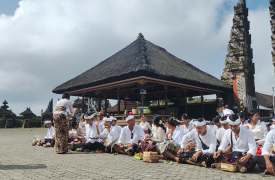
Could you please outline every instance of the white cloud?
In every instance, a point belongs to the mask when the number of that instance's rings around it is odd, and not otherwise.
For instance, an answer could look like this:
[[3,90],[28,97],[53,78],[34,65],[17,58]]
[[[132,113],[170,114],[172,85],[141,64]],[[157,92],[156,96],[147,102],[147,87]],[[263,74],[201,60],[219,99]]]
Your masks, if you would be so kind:
[[[219,78],[224,67],[224,61],[233,15],[233,5],[239,0],[198,0],[194,1],[186,0],[161,1],[157,0],[115,0],[107,0],[101,1],[97,0],[67,1],[46,0],[42,1],[26,0],[20,2],[20,6],[13,16],[0,15],[0,75],[2,79],[0,86],[0,101],[7,99],[11,108],[18,112],[22,112],[27,105],[36,110],[47,106],[48,101],[53,97],[57,100],[60,95],[51,94],[52,89],[64,82],[91,68],[123,48],[135,40],[139,32],[143,33],[146,39],[164,48],[171,53],[178,57]],[[264,11],[251,12],[250,20],[256,21],[262,21],[256,16],[263,14]],[[256,60],[258,54],[267,50],[253,45]],[[258,37],[259,28],[252,28],[253,36]],[[257,76],[266,71],[257,66]],[[271,43],[267,41],[269,35],[264,42],[267,48]],[[262,18],[268,18],[265,14]],[[226,8],[230,4],[230,9]]]

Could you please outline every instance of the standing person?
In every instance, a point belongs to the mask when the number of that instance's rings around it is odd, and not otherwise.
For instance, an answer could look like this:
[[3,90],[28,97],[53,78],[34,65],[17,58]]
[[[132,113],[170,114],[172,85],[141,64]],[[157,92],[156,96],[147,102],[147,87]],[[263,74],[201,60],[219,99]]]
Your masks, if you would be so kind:
[[[180,157],[180,161],[195,165],[206,167],[210,167],[213,162],[214,162],[213,155],[216,149],[216,138],[214,133],[210,131],[208,131],[206,125],[206,121],[201,118],[194,122],[196,129],[195,129],[183,136],[181,143],[181,149],[176,153],[181,156]],[[196,141],[197,146],[195,150],[190,152],[185,152],[185,148],[184,150],[186,144],[189,139],[195,139]]]
[[62,99],[57,102],[53,117],[54,121],[55,129],[55,148],[57,153],[60,154],[71,154],[71,152],[68,152],[67,146],[68,142],[68,134],[67,115],[66,111],[68,108],[72,116],[73,114],[74,116],[74,112],[73,108],[72,103],[70,100],[70,96],[67,92],[62,95]]
[[137,125],[135,125],[135,119],[133,115],[130,115],[126,118],[127,126],[123,127],[121,131],[120,138],[119,136],[118,144],[114,145],[113,150],[119,153],[126,154],[127,154],[130,156],[134,156],[135,153],[138,152],[138,143],[139,141],[144,139],[145,135],[143,130],[142,130],[141,126]]
[[142,128],[145,134],[145,135],[149,135],[149,129],[152,133],[152,128],[150,124],[146,121],[146,115],[144,114],[143,113],[140,117],[142,121],[138,124],[142,127]]
[[267,134],[267,130],[266,125],[265,123],[259,121],[259,115],[256,111],[252,110],[248,112],[249,118],[248,124],[245,125],[244,128],[249,129],[251,130],[253,134],[256,141],[256,145],[263,145],[265,141],[265,138]]
[[[239,116],[234,114],[228,117],[227,120],[230,126],[230,129],[226,130],[221,144],[218,149],[218,151],[214,153],[214,159],[216,159],[216,168],[220,168],[220,163],[223,162],[232,162],[236,163],[238,167],[238,171],[242,172],[243,173],[253,169],[254,168],[256,164],[253,157],[256,155],[256,145],[255,140],[253,134],[250,130],[243,128],[245,127],[240,127],[241,122]],[[228,146],[229,143],[231,146],[231,153],[229,154],[225,154],[226,149]]]

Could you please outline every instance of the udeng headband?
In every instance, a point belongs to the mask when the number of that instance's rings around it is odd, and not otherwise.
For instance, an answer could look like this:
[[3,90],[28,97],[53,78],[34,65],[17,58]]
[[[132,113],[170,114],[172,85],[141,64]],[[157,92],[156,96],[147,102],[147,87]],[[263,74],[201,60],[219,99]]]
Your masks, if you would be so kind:
[[204,119],[202,122],[196,121],[193,122],[194,125],[199,127],[202,126],[206,125],[206,121]]
[[229,115],[227,118],[227,122],[231,125],[237,125],[241,123],[240,117],[238,115],[238,119],[236,121],[232,121],[229,119]]

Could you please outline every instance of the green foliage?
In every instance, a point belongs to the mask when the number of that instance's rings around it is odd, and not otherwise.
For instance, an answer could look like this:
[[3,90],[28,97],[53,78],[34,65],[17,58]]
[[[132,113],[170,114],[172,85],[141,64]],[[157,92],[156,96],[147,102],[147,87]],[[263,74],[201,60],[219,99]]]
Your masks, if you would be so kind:
[[41,124],[42,118],[33,117],[32,120],[32,127],[41,127]]
[[23,123],[23,120],[21,119],[15,119],[14,123],[14,127],[22,127]]

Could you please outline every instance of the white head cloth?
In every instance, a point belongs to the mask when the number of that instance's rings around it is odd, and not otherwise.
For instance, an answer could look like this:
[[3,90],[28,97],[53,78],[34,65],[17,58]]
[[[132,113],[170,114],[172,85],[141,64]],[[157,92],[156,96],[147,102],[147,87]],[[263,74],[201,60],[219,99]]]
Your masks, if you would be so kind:
[[193,123],[194,125],[199,127],[202,126],[206,125],[206,121],[204,120],[201,122],[195,120]]
[[51,120],[46,120],[45,123],[46,124],[52,123]]
[[271,124],[268,122],[267,122],[263,122],[267,125]]
[[84,116],[84,119],[87,120],[88,119],[92,119],[93,117],[93,115],[89,116]]
[[223,111],[223,116],[229,116],[235,113],[230,109],[226,109],[224,110]]
[[220,118],[220,123],[223,124],[227,124],[228,123],[227,119],[225,120],[221,120]]
[[241,123],[240,117],[238,115],[238,119],[236,121],[232,121],[229,119],[229,115],[227,118],[227,122],[231,125],[237,125]]
[[134,119],[134,116],[133,115],[130,115],[126,118],[126,122],[132,119]]
[[112,116],[109,118],[113,120],[112,121],[116,120],[117,122],[117,118]]
[[111,122],[112,120],[113,119],[104,117],[103,120],[103,121],[107,122]]

